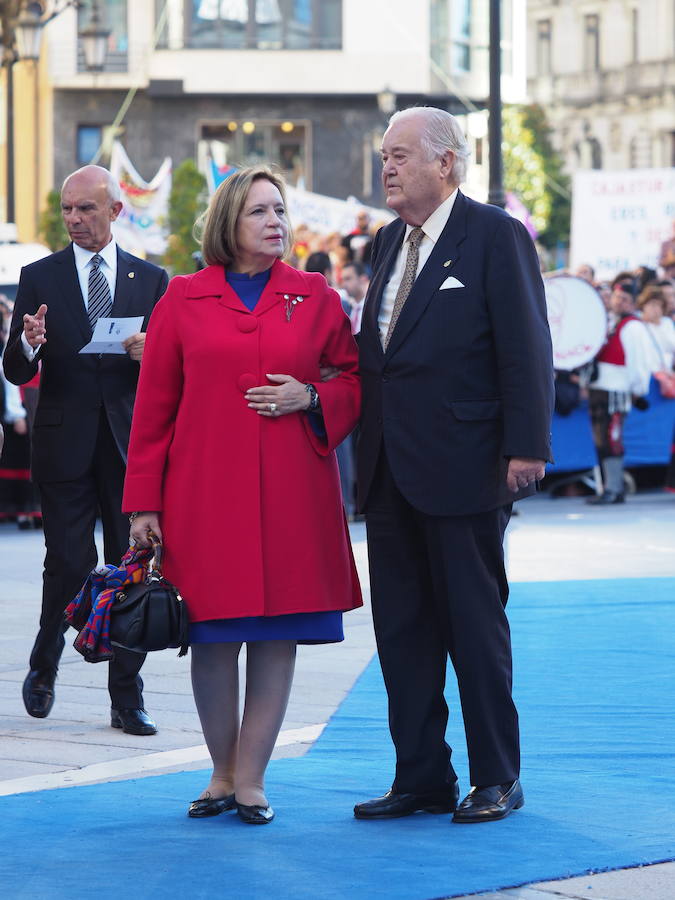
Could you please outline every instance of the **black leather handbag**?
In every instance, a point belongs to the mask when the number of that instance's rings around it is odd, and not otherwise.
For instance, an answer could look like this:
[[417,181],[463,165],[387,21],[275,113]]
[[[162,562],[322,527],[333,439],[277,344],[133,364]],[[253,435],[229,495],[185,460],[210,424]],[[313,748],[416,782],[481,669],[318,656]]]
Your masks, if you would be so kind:
[[180,648],[179,656],[186,655],[188,647],[188,618],[186,606],[176,587],[164,578],[161,571],[161,544],[153,542],[155,554],[153,566],[145,581],[117,592],[110,613],[110,639],[112,644],[140,653],[171,648]]

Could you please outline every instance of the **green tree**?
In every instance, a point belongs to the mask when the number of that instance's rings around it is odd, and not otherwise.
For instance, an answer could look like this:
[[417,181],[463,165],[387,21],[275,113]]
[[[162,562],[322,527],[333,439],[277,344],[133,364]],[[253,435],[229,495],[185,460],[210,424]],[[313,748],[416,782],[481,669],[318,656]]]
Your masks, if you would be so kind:
[[47,194],[47,205],[40,215],[38,226],[39,235],[45,244],[54,252],[62,249],[68,245],[70,240],[62,218],[60,192],[53,189]]
[[571,219],[571,180],[563,171],[563,160],[553,146],[551,139],[551,129],[543,107],[537,104],[533,104],[524,108],[524,125],[533,135],[535,148],[541,156],[547,184],[547,190],[551,199],[551,209],[546,229],[540,236],[541,241],[547,248],[552,248],[559,244],[569,245]]
[[206,207],[206,179],[198,170],[193,160],[189,159],[181,163],[175,170],[169,200],[169,230],[168,247],[163,257],[163,264],[174,273],[188,273],[194,271],[194,261],[192,254],[200,247],[193,235],[194,223]]
[[506,106],[503,112],[504,187],[517,195],[530,212],[533,223],[539,234],[538,240],[549,250],[559,244],[567,245],[569,241],[571,202],[569,178],[563,173],[563,162],[553,147],[550,137],[551,130],[542,107],[536,105],[524,106]]

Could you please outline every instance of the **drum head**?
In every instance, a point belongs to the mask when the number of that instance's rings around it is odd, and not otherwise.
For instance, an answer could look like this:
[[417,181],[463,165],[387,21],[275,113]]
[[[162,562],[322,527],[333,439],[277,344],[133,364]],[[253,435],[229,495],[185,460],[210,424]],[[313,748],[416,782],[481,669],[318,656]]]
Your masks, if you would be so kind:
[[553,346],[554,368],[561,370],[570,370],[580,367],[594,358],[605,342],[607,331],[607,313],[600,297],[593,287],[581,278],[565,275],[556,275],[544,278],[548,317]]

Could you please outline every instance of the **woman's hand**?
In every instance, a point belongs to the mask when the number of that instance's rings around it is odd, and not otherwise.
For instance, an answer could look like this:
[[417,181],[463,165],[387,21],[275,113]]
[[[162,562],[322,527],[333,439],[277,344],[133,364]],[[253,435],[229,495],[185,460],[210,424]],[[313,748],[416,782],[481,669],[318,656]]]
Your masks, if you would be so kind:
[[162,535],[157,512],[141,512],[132,520],[130,528],[130,545],[140,547],[146,547],[151,545],[150,532],[154,533],[161,543]]
[[276,384],[251,388],[245,395],[249,408],[254,410],[260,415],[273,418],[308,409],[311,401],[311,397],[305,388],[305,384],[288,375],[280,374],[266,374],[268,379]]

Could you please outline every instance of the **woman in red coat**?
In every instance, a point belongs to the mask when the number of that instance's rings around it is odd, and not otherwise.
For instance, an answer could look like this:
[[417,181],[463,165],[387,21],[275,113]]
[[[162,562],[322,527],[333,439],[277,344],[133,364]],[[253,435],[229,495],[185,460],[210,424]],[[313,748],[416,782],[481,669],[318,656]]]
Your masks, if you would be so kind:
[[[236,808],[241,819],[252,824],[269,823],[274,815],[264,791],[264,774],[283,719],[292,681],[296,644],[342,640],[342,612],[360,606],[362,601],[342,506],[335,449],[357,422],[360,401],[356,347],[337,293],[329,288],[323,276],[300,272],[280,261],[291,245],[283,181],[266,168],[257,167],[237,171],[221,184],[205,215],[202,251],[208,267],[192,275],[175,277],[154,311],[149,325],[132,426],[123,508],[132,514],[131,539],[144,546],[153,530],[164,543],[164,574],[181,589],[191,621],[193,691],[214,770],[209,785],[188,811],[196,818]],[[238,657],[243,641],[247,644],[246,701],[241,723],[238,708]],[[336,378],[320,382],[323,367],[340,370]]]

